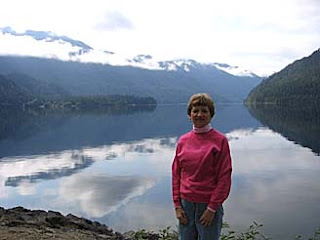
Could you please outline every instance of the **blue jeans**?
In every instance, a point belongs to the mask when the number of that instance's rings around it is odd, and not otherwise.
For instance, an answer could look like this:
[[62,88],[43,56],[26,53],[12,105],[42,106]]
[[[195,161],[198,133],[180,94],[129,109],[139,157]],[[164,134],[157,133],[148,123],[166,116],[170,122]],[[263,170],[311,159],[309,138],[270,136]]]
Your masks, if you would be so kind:
[[206,227],[200,223],[200,218],[207,207],[207,203],[197,203],[186,201],[188,200],[181,199],[181,203],[184,210],[186,214],[188,219],[188,223],[186,225],[179,223],[179,240],[219,240],[220,238],[221,231],[223,219],[223,214],[224,214],[222,205],[219,207],[215,213],[214,219],[211,225]]

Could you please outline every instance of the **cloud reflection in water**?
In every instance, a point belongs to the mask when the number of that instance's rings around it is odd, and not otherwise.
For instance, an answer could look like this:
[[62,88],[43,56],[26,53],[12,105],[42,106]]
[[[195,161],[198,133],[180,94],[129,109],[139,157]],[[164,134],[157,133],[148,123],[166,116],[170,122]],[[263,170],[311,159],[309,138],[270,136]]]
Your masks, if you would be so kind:
[[60,188],[60,192],[63,202],[75,204],[79,205],[82,210],[91,218],[96,217],[101,217],[115,210],[122,205],[128,203],[131,199],[141,195],[155,185],[155,181],[151,179],[138,176],[117,176],[95,175],[85,173],[81,173],[65,179],[67,180],[61,182]]
[[[19,192],[11,195],[6,192],[0,192],[0,198],[13,199],[24,203],[26,194],[33,194],[41,199],[34,206],[38,208],[51,209],[96,219],[105,223],[117,230],[124,231],[130,229],[154,229],[171,225],[174,229],[176,225],[171,199],[171,165],[174,154],[177,137],[169,138],[153,138],[136,141],[115,143],[92,148],[85,148],[70,152],[63,152],[30,159],[0,162],[0,178],[2,191],[9,187],[5,182],[17,183],[9,185],[20,187]],[[267,128],[246,128],[232,131],[226,134],[229,140],[233,163],[233,182],[231,194],[225,205],[225,220],[235,229],[246,229],[254,220],[263,223],[265,231],[274,239],[293,239],[288,233],[305,235],[312,232],[319,225],[320,203],[320,157],[315,155],[309,148],[303,147],[287,139]],[[49,176],[48,172],[55,173],[56,178],[49,178],[57,184],[51,190],[49,182],[40,176]],[[66,168],[70,169],[70,174],[64,174]]]
[[2,195],[6,195],[6,186],[18,187],[20,195],[31,195],[36,193],[35,184],[41,180],[58,179],[64,176],[71,175],[89,166],[93,163],[92,159],[77,153],[77,151],[64,151],[59,153],[44,155],[34,155],[16,158],[8,157],[10,158],[2,158],[0,162],[0,188]]
[[236,228],[243,229],[249,226],[254,220],[264,224],[264,230],[274,239],[292,239],[297,235],[311,234],[320,224],[319,220],[320,210],[319,201],[320,203],[320,177],[319,173],[320,169],[320,159],[308,148],[302,147],[287,139],[267,128],[260,128],[256,130],[247,129],[234,131],[227,134],[230,140],[230,145],[233,157],[233,182],[231,194],[226,204],[226,219],[230,224]]

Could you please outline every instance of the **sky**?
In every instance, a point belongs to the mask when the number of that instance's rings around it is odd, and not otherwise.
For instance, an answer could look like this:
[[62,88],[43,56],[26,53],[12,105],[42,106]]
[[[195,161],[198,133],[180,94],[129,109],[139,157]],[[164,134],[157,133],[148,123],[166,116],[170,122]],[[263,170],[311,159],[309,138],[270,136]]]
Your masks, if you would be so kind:
[[[149,0],[0,0],[0,27],[10,27],[17,31],[23,31],[27,29],[39,31],[49,31],[81,41],[96,49],[106,50],[120,54],[129,55],[148,54],[159,60],[168,60],[185,58],[208,63],[218,62],[243,67],[261,76],[267,76],[282,69],[294,61],[310,55],[320,47],[320,0],[314,0]],[[5,45],[1,50],[1,37],[0,39],[0,54],[6,54],[17,47],[13,45]]]

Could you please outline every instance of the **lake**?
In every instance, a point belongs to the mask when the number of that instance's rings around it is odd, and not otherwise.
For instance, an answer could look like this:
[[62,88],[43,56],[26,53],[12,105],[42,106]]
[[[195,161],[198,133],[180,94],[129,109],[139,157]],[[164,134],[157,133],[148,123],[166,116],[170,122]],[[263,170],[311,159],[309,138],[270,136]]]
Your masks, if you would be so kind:
[[[150,109],[125,112],[120,111],[65,113],[16,112],[2,109],[0,113],[0,206],[7,208],[22,206],[26,208],[60,211],[64,214],[71,213],[104,223],[117,231],[123,232],[133,229],[161,229],[171,225],[174,230],[177,224],[171,199],[171,166],[178,137],[192,128],[186,112],[186,105],[162,105]],[[233,170],[231,194],[224,205],[225,211],[224,220],[235,230],[243,230],[249,227],[254,221],[263,224],[262,232],[273,239],[294,239],[295,235],[310,236],[320,225],[320,118],[319,109],[297,108],[283,108],[268,106],[248,109],[242,105],[217,105],[217,112],[211,125],[228,136],[233,162]]]

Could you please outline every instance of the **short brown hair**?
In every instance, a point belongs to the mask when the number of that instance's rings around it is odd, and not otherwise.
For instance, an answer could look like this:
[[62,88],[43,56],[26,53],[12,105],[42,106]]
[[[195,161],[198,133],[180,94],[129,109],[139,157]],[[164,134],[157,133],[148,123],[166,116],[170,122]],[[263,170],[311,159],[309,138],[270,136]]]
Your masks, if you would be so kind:
[[188,103],[187,108],[187,112],[190,117],[191,113],[192,107],[197,106],[206,106],[209,108],[211,116],[211,119],[215,114],[215,108],[214,103],[212,99],[209,94],[205,93],[199,93],[192,95]]

